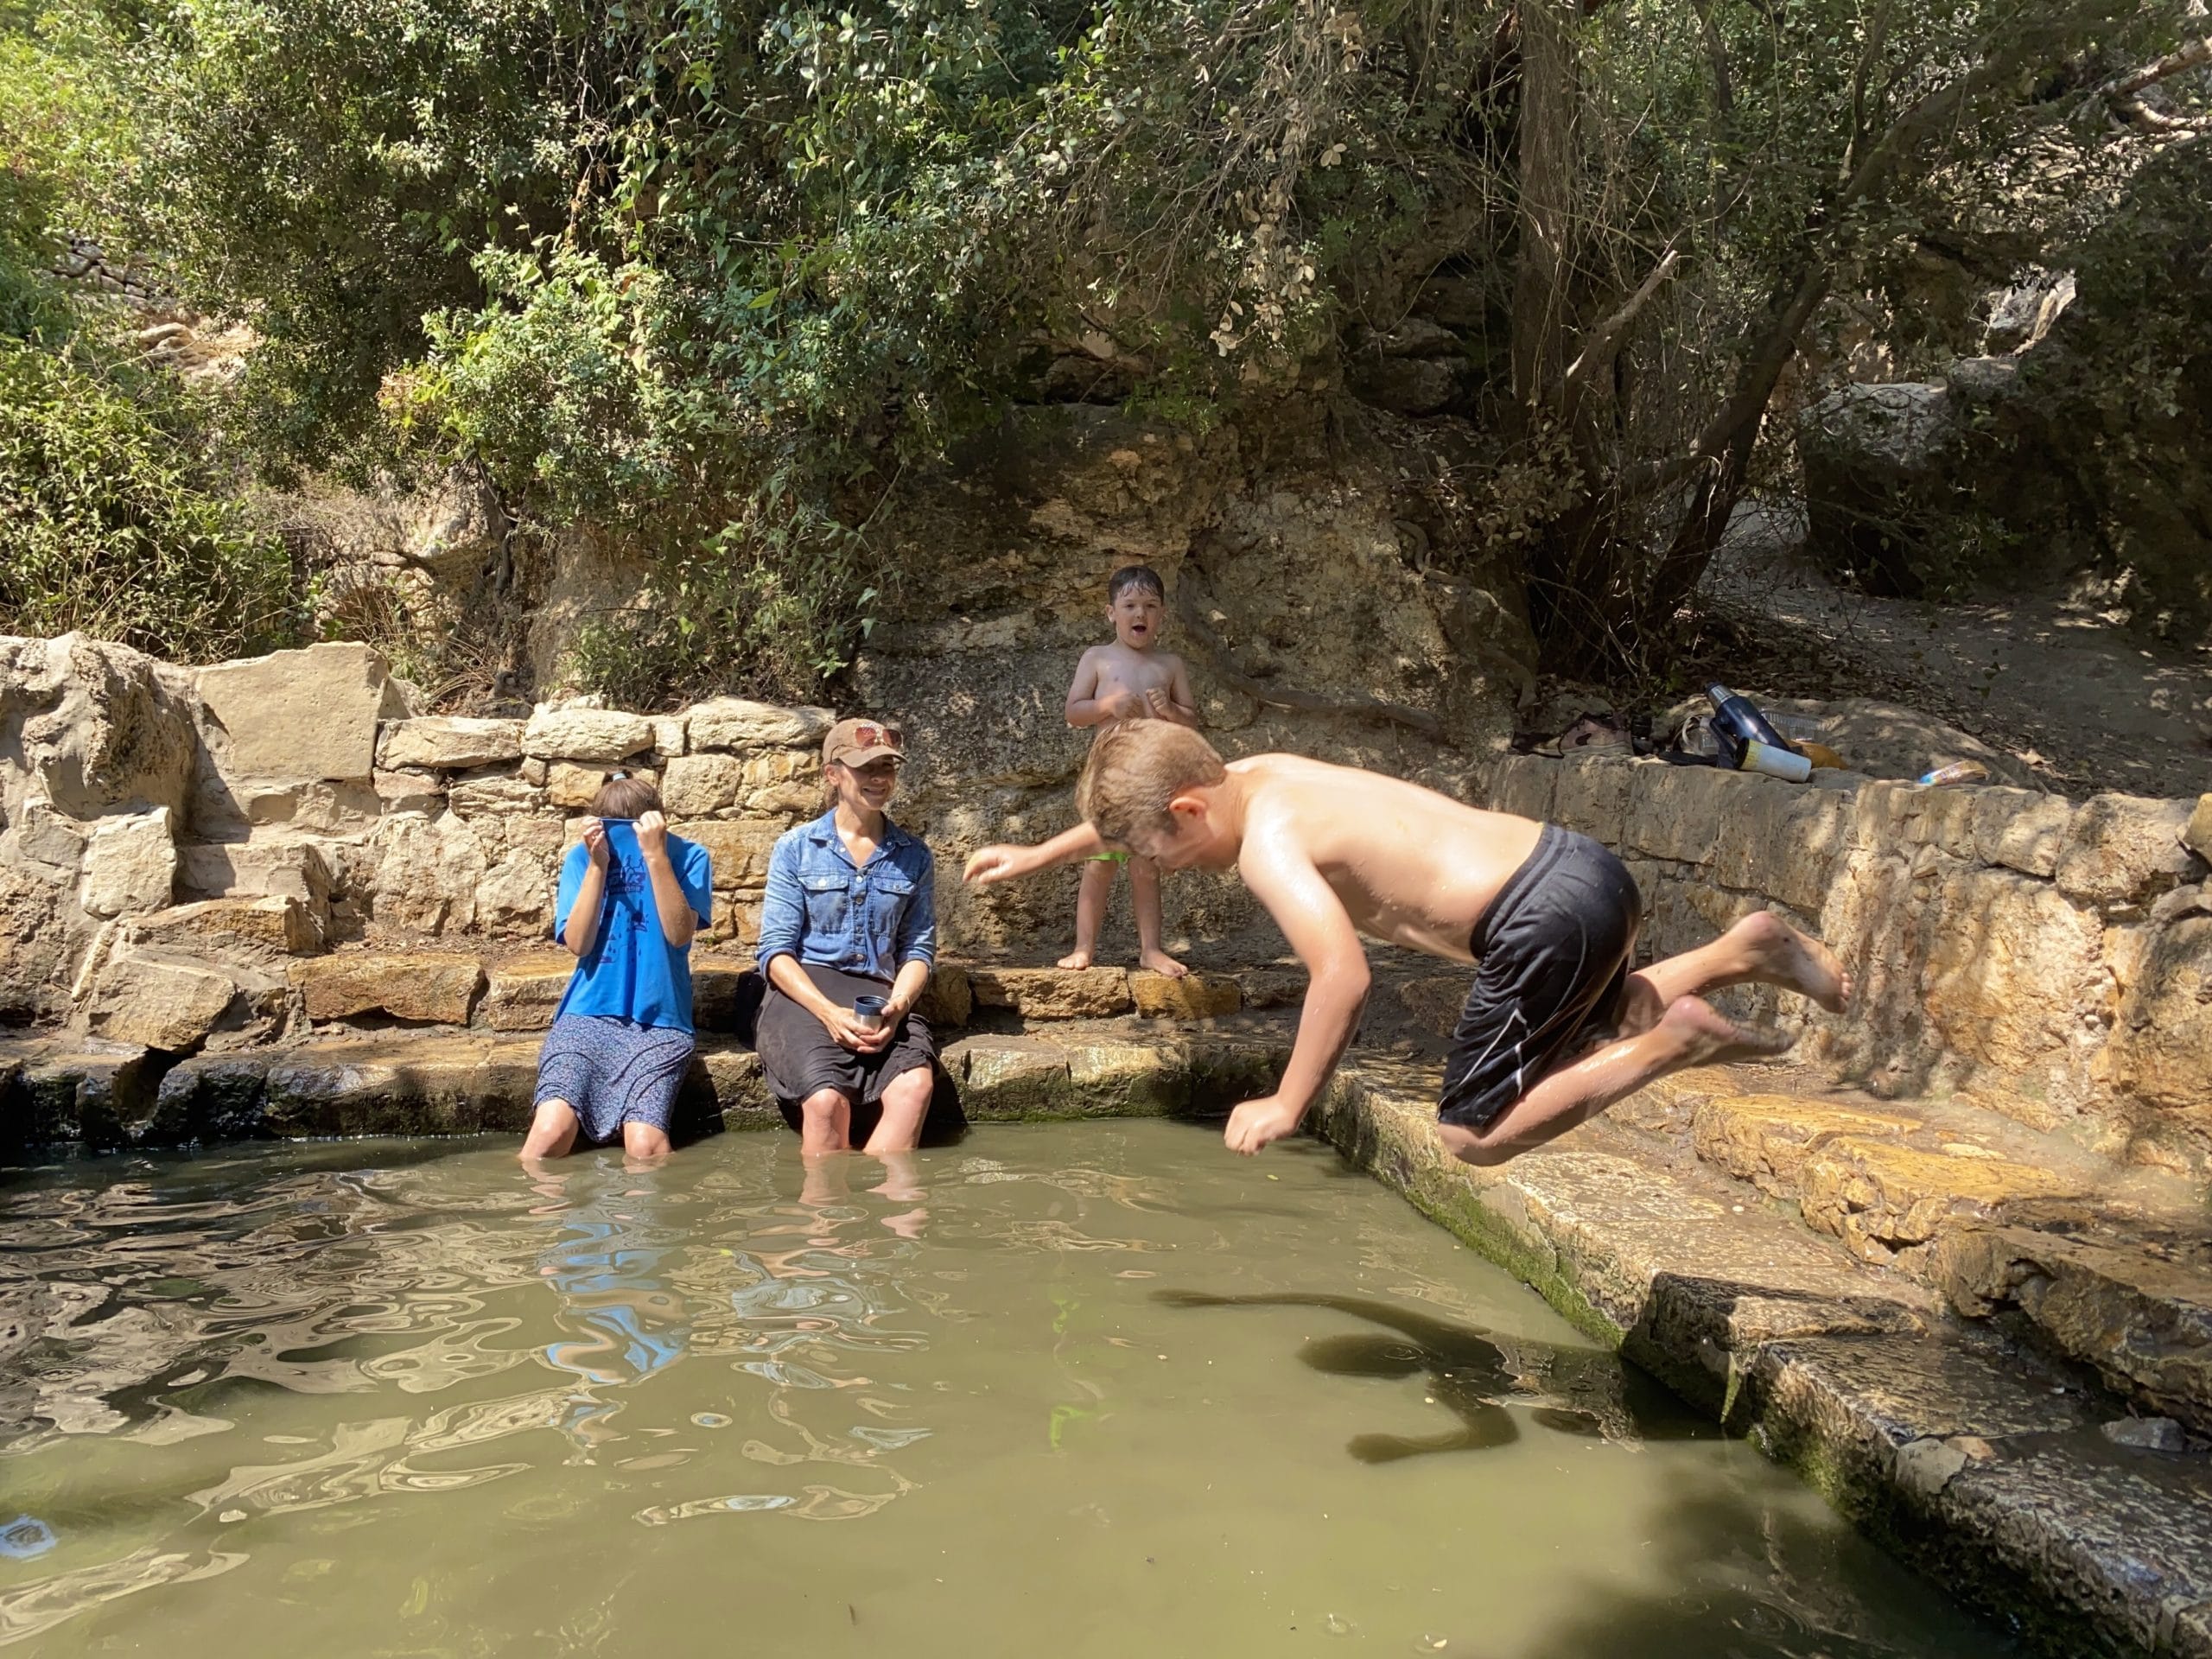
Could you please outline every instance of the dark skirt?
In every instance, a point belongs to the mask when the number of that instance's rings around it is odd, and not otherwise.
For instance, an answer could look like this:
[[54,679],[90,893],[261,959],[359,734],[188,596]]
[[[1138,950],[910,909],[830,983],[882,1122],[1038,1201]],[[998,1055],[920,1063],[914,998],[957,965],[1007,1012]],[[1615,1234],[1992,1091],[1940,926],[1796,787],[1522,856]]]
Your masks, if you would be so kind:
[[[950,1138],[964,1126],[956,1090],[937,1059],[937,1041],[926,1019],[909,1012],[891,1044],[873,1054],[861,1054],[838,1045],[817,1018],[771,982],[760,1013],[756,1046],[766,1081],[787,1122],[798,1127],[800,1103],[820,1089],[836,1088],[853,1103],[852,1143],[861,1145],[879,1114],[884,1090],[899,1076],[919,1066],[931,1066],[934,1074],[933,1096],[923,1135],[925,1144]],[[831,1001],[849,1007],[857,995],[889,994],[887,982],[816,965],[799,963],[816,988]]]

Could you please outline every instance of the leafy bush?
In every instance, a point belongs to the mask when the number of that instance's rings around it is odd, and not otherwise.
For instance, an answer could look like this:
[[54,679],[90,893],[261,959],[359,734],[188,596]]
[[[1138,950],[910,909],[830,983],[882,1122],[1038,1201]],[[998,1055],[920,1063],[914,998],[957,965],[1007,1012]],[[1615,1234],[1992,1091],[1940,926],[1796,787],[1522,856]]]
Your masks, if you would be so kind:
[[177,660],[209,660],[287,644],[296,625],[290,568],[283,545],[214,487],[191,459],[202,441],[188,400],[154,380],[134,385],[119,370],[99,371],[22,342],[0,340],[0,632],[38,635],[80,629]]

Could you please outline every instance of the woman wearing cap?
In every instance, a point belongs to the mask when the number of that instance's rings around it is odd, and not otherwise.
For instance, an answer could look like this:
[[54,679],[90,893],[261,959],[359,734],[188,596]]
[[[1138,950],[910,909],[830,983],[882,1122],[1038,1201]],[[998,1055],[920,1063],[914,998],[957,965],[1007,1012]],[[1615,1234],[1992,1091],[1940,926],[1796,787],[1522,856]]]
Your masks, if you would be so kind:
[[660,797],[653,784],[617,771],[605,779],[561,870],[555,913],[555,933],[578,960],[541,1051],[531,1125],[520,1156],[527,1160],[561,1156],[581,1137],[588,1145],[619,1140],[634,1158],[659,1159],[670,1152],[668,1128],[678,1089],[691,1063],[694,1044],[690,949],[696,926],[711,921],[711,872],[706,849],[667,830]]
[[[871,1154],[912,1149],[918,1140],[935,1086],[935,1041],[926,1020],[912,1011],[928,984],[936,949],[932,856],[922,842],[893,824],[884,810],[897,786],[904,743],[895,726],[849,718],[835,725],[823,745],[830,810],[779,838],[770,859],[758,950],[758,961],[770,988],[760,1016],[758,1046],[766,1082],[787,1113],[798,1115],[804,1153],[810,1157],[849,1147],[857,1119]],[[880,1018],[855,1010],[856,999],[881,998]]]

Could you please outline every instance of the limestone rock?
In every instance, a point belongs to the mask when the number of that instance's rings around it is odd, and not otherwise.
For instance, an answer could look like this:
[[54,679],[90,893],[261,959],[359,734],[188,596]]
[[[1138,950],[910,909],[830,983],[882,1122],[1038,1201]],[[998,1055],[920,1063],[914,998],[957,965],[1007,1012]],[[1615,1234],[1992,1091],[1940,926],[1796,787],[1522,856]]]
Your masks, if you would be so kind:
[[435,772],[418,770],[378,770],[372,776],[372,785],[383,813],[417,812],[429,814],[443,805],[447,785]]
[[385,722],[375,756],[378,766],[387,769],[415,768],[454,771],[520,760],[524,723],[520,720],[448,716],[432,716]]
[[89,912],[104,918],[143,913],[167,907],[172,902],[178,868],[170,809],[163,805],[144,813],[112,817],[95,822],[86,840],[79,901]]
[[425,936],[467,931],[476,920],[479,893],[487,869],[481,842],[459,816],[450,813],[431,819],[407,817],[385,821],[374,839],[380,855],[374,879],[373,914],[378,925]]
[[1804,1163],[1815,1149],[1840,1136],[1898,1140],[1923,1126],[1913,1117],[1841,1106],[1791,1096],[1732,1096],[1708,1099],[1696,1108],[1693,1122],[1694,1144],[1700,1158],[1776,1197],[1796,1198]]
[[2198,798],[2183,833],[2183,843],[2199,857],[2212,862],[2212,793],[2206,793]]
[[1929,1255],[1929,1277],[1960,1313],[1979,1319],[2016,1306],[2059,1351],[2095,1367],[2111,1387],[2151,1409],[2178,1417],[2201,1433],[2212,1432],[2212,1274],[2157,1241],[2113,1235],[2109,1226],[2098,1226],[2075,1236],[2021,1226],[1964,1228],[1943,1237]]
[[1471,974],[1423,976],[1398,982],[1395,988],[1397,1000],[1405,1012],[1421,1029],[1439,1037],[1450,1037],[1455,1030],[1472,983]]
[[313,955],[323,950],[323,937],[306,906],[289,895],[259,898],[210,899],[176,906],[135,918],[127,925],[131,942],[177,950],[233,950],[253,961]]
[[2101,904],[2139,903],[2180,884],[2193,874],[2196,861],[2181,840],[2191,817],[2193,804],[2185,800],[2165,800],[2107,793],[2094,797],[2074,815],[2055,874],[2059,889],[2070,896]]
[[[556,761],[549,763],[544,797],[550,807],[566,811],[588,811],[607,781],[607,767]],[[626,769],[631,777],[658,786],[658,775],[652,769],[632,766]]]
[[[1982,765],[1993,781],[2005,785],[2032,786],[2034,776],[2024,766],[1959,728],[1907,706],[1872,698],[1807,699],[1762,698],[1759,705],[1770,715],[1783,716],[1805,728],[1808,736],[1838,752],[1853,772],[1887,780],[1912,781],[1939,767],[1969,760]],[[1700,697],[1694,706],[1706,708]]]
[[1128,976],[1128,987],[1140,1015],[1183,1020],[1209,1019],[1233,1014],[1240,1009],[1242,991],[1235,979],[1194,971],[1178,978],[1146,970],[1132,970]]
[[2187,1440],[2181,1425],[2170,1418],[2158,1417],[2145,1419],[2132,1418],[2107,1422],[2101,1427],[2104,1437],[2114,1444],[2133,1448],[2175,1453],[2187,1450]]
[[48,801],[35,797],[25,801],[14,816],[0,842],[0,862],[29,869],[59,885],[74,886],[86,855],[86,827],[57,811]]
[[465,818],[525,815],[543,810],[549,804],[546,791],[518,777],[495,773],[455,780],[448,785],[445,802],[453,812]]
[[487,870],[476,895],[475,920],[478,928],[507,933],[535,933],[543,936],[550,927],[556,880],[542,857],[523,850],[511,850]]
[[764,748],[818,746],[836,720],[831,710],[810,706],[784,707],[726,696],[699,703],[686,711],[687,741],[690,750],[747,751]]
[[539,1043],[532,1038],[504,1039],[470,1033],[390,1033],[302,1046],[274,1060],[266,1073],[259,1132],[280,1137],[377,1135],[462,1134],[520,1130],[529,1123]]
[[[1509,754],[1500,759],[1494,769],[1487,799],[1479,804],[1491,810],[1543,822],[1555,820],[1554,799],[1561,769],[1560,761],[1535,754]],[[1570,817],[1557,819],[1580,830],[1582,824]]]
[[975,1001],[974,990],[965,967],[940,959],[934,964],[931,978],[915,1010],[940,1032],[965,1026],[971,1017]]
[[2201,1134],[2212,1133],[2212,915],[2183,916],[2150,931],[2133,972],[2127,973],[2107,1054],[2116,1087],[2166,1112],[2185,1115]]
[[2031,875],[2046,878],[2055,875],[2075,812],[2073,804],[2062,797],[2003,787],[1975,790],[1974,844],[1977,856],[1984,862],[2002,865]]
[[[1615,848],[1621,846],[1634,767],[1625,756],[1611,753],[1578,753],[1565,756],[1553,766],[1554,786],[1548,812],[1541,815]],[[1535,757],[1516,757],[1516,764]]]
[[385,954],[348,951],[294,964],[290,981],[302,994],[308,1018],[317,1020],[340,1020],[364,1013],[382,1012],[401,1020],[453,1025],[466,1024],[484,976],[474,957],[434,953]]
[[818,753],[808,749],[769,750],[749,756],[741,766],[736,803],[750,815],[791,819],[817,817],[825,807],[823,773]]
[[389,672],[382,655],[363,644],[327,643],[199,669],[194,679],[207,719],[210,751],[224,779],[368,780],[374,770],[378,720],[387,703]]
[[79,1142],[94,1148],[122,1145],[124,1123],[145,1114],[152,1107],[162,1063],[145,1046],[95,1039],[79,1042],[38,1043],[23,1058],[18,1084],[24,1099],[22,1115],[15,1125],[0,1126],[0,1133],[16,1144],[34,1146]]
[[1916,949],[1926,960],[1923,999],[1926,1017],[1948,1046],[1974,1059],[2017,1076],[2070,1054],[2085,1023],[2109,1018],[2111,991],[2101,968],[2104,932],[2097,919],[2069,902],[2049,884],[1994,868],[1956,870],[1941,881],[1910,883],[1918,895],[1936,887]]
[[499,962],[489,969],[486,991],[478,1011],[493,1029],[503,1032],[543,1030],[548,1028],[575,967],[575,958],[565,950],[542,952]]
[[652,747],[655,734],[651,721],[639,715],[615,711],[578,708],[556,709],[541,708],[531,715],[522,735],[522,752],[535,758],[611,765]]
[[293,833],[333,836],[351,835],[372,828],[386,809],[372,779],[330,781],[316,779],[275,781],[222,777],[210,765],[194,802],[191,822],[198,833],[220,839],[242,838],[260,828],[279,829]]
[[309,841],[249,841],[238,842],[189,843],[179,849],[179,886],[188,898],[288,896],[299,901],[311,915],[325,920],[335,884],[332,869],[321,847]]
[[232,976],[208,968],[117,955],[101,969],[87,1009],[89,1027],[101,1039],[171,1052],[189,1051],[203,1042],[221,1020],[239,989]]
[[1012,1007],[1027,1018],[1049,1020],[1097,1018],[1130,1012],[1133,1005],[1127,972],[1106,966],[1072,970],[1056,968],[988,968],[970,966],[969,974],[976,1001],[983,1006]]
[[741,1041],[751,1042],[756,1034],[760,1007],[766,993],[766,982],[748,959],[719,953],[705,954],[695,950],[692,968],[695,1022],[700,1031],[736,1034]]
[[1296,1006],[1303,1002],[1310,977],[1302,967],[1265,964],[1244,970],[1239,976],[1243,1004],[1245,1008],[1262,1009]]
[[970,1117],[979,1120],[1014,1119],[1037,1116],[1064,1104],[1069,1090],[1069,1055],[1064,1048],[1033,1038],[970,1037],[943,1048],[943,1061],[962,1084],[963,1107]]
[[198,748],[184,675],[127,647],[73,632],[52,639],[0,639],[0,741],[35,779],[35,791],[71,818],[91,819],[115,810],[164,805],[181,813],[190,798]]
[[1840,1237],[1862,1260],[1885,1264],[1900,1254],[1924,1245],[1948,1229],[1991,1217],[2010,1201],[2066,1195],[2070,1183],[2056,1173],[1998,1158],[1966,1158],[1927,1152],[1862,1136],[1841,1136],[1815,1148],[1800,1170],[1802,1211],[1808,1224]]
[[732,755],[715,753],[693,753],[669,760],[661,788],[664,806],[672,818],[702,817],[734,804],[744,777],[742,763]]
[[672,823],[671,831],[702,847],[709,856],[712,887],[718,892],[757,890],[765,884],[768,863],[774,845],[785,830],[783,822],[746,819],[711,820]]

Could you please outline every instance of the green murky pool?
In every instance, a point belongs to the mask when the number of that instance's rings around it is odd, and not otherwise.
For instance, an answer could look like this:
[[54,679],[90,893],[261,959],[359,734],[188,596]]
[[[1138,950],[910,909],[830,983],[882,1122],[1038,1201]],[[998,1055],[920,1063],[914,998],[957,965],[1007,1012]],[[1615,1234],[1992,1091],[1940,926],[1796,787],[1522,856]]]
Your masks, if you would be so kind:
[[1225,1158],[1210,1128],[1145,1122],[988,1128],[896,1173],[860,1157],[808,1176],[788,1139],[726,1136],[644,1173],[599,1154],[528,1178],[503,1143],[345,1145],[82,1163],[11,1177],[0,1197],[0,1639],[50,1656],[460,1655],[1261,1656],[1351,1650],[1522,1659],[1999,1655],[2009,1648],[1854,1536],[1792,1478],[1700,1426],[1508,1279],[1315,1143],[1285,1144],[1256,1163]]

